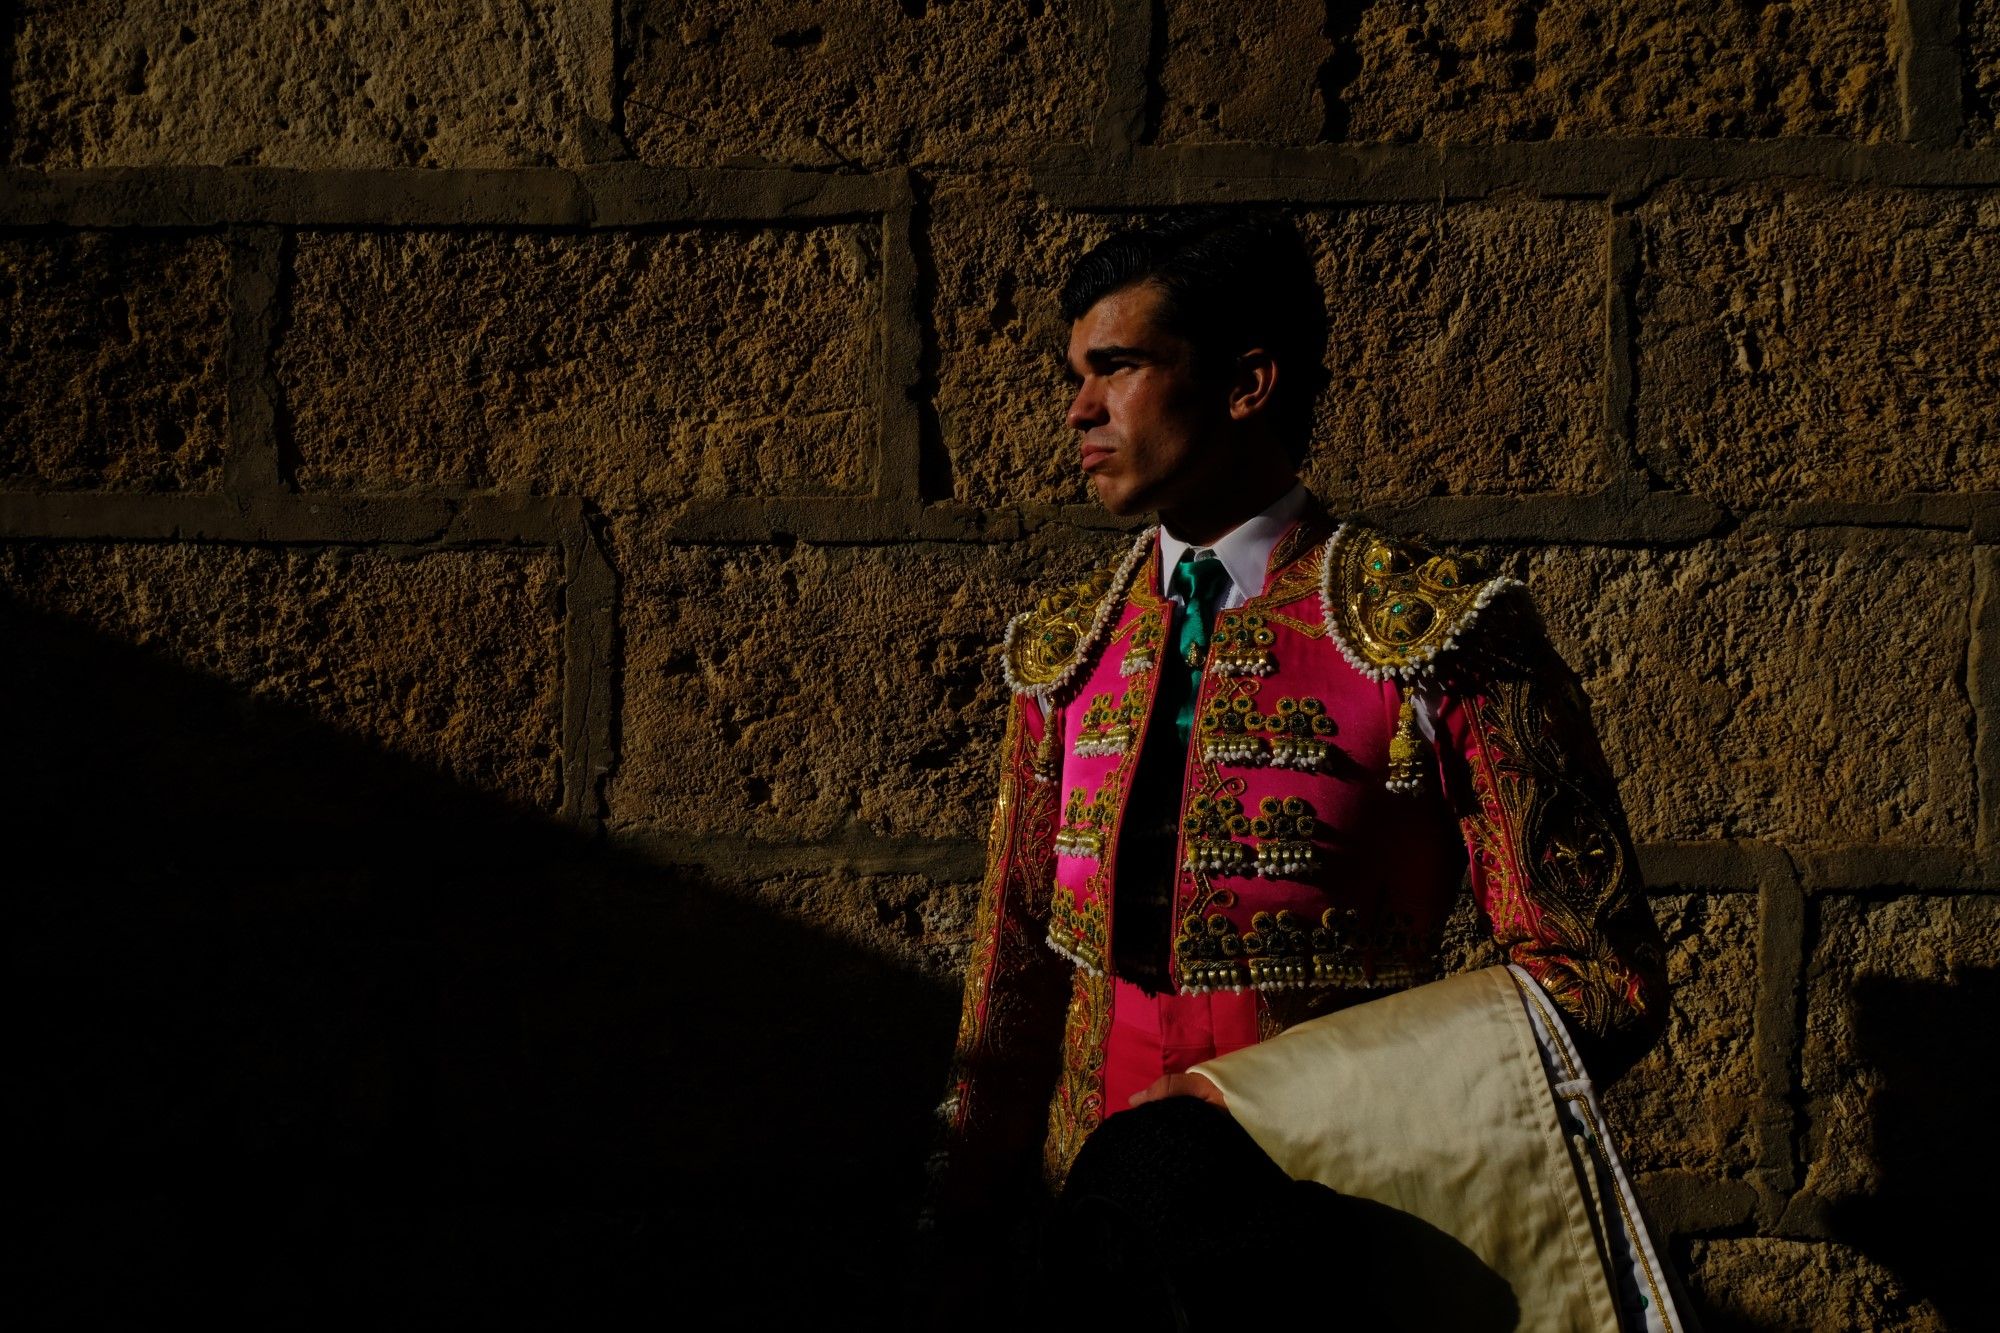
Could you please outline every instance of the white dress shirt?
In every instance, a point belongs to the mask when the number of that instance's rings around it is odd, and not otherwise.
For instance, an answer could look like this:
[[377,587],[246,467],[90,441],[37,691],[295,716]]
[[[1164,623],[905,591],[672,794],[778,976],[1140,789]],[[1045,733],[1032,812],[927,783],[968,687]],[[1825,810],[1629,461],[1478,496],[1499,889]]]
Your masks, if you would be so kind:
[[[1302,484],[1296,484],[1276,502],[1205,547],[1195,548],[1197,561],[1208,558],[1220,560],[1231,581],[1217,609],[1235,608],[1263,591],[1269,559],[1277,542],[1305,507],[1307,495]],[[1181,599],[1170,591],[1172,571],[1193,544],[1175,536],[1163,524],[1159,539],[1160,586],[1178,605]]]

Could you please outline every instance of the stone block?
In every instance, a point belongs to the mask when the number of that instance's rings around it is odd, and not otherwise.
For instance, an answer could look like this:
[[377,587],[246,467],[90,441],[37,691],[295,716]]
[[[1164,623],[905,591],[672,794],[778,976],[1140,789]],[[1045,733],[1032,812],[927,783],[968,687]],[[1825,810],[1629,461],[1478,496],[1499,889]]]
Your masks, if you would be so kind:
[[1724,7],[1697,0],[1642,0],[1614,5],[1571,0],[1536,5],[1475,0],[1390,1],[1366,6],[1341,6],[1330,33],[1336,50],[1320,79],[1321,94],[1333,104],[1323,119],[1332,136],[1362,141],[1502,141],[1623,135],[1723,138],[1832,135],[1875,141],[1893,134],[1894,58],[1888,47],[1889,9],[1867,0]]
[[221,474],[227,419],[228,255],[215,236],[82,231],[9,235],[0,246],[0,486],[160,490],[213,488]]
[[761,874],[752,882],[733,886],[721,881],[721,891],[740,892],[748,903],[829,942],[905,973],[956,988],[969,954],[978,885],[970,883],[948,883],[913,874],[870,875],[816,871]]
[[457,784],[531,808],[553,810],[560,788],[560,558],[551,552],[456,551],[406,558],[368,552],[182,544],[0,544],[0,579],[14,608],[69,621],[97,636],[107,653],[139,649],[149,669],[210,680],[241,693],[245,707],[307,721],[443,775]]
[[2000,1161],[1982,1129],[2000,1092],[2000,1080],[1984,1053],[2000,1010],[2000,899],[1987,896],[1840,897],[1819,899],[1817,940],[1809,965],[1802,1079],[1810,1127],[1805,1188],[1833,1204],[1847,1229],[1862,1231],[1912,1197],[1971,1196],[2000,1182]]
[[1558,648],[1582,677],[1637,840],[1765,839],[1794,846],[1971,847],[1974,834],[1971,710],[1958,676],[1966,644],[1972,569],[1964,546],[1949,538],[1866,530],[1806,533],[1746,528],[1725,539],[1669,550],[1561,549],[1537,553],[1521,567]]
[[1971,138],[1989,142],[2000,128],[2000,0],[1972,0],[1960,8],[1961,37],[1963,56],[1963,108]]
[[1069,328],[1060,315],[1060,293],[1070,265],[1113,231],[1114,221],[1101,215],[1069,213],[1038,202],[1023,173],[996,173],[941,180],[933,197],[930,242],[936,274],[935,314],[939,364],[936,403],[954,498],[976,504],[1087,502],[1090,495],[1078,462],[1074,434],[1063,423],[1071,395],[1061,372]]
[[244,165],[310,168],[353,167],[572,165],[607,154],[612,76],[612,6],[587,0],[453,0],[415,8],[398,0],[353,0],[335,7],[299,0],[220,6],[185,0],[131,6],[110,0],[63,3],[31,0],[16,17],[11,83],[15,163],[36,166]]
[[299,480],[306,488],[464,486],[585,494],[611,509],[697,497],[844,492],[862,488],[876,428],[880,269],[873,226],[843,225],[817,228],[566,234],[485,232],[307,233],[298,240],[289,318],[275,359],[291,420]]
[[1869,500],[1909,492],[2000,489],[2000,238],[2000,205],[1965,193],[1848,189],[1804,185],[1717,193],[1687,189],[1666,190],[1644,211],[1645,273],[1638,297],[1638,443],[1675,481],[1731,506],[1811,498]]
[[[1316,259],[1329,310],[1331,383],[1319,407],[1308,481],[1337,500],[1389,501],[1439,494],[1592,489],[1607,480],[1602,463],[1603,220],[1599,205],[1551,202],[1315,210],[1297,218]],[[938,272],[939,414],[956,498],[976,504],[1085,500],[1072,433],[1061,423],[1070,398],[1060,368],[1068,331],[1057,304],[1069,267],[1125,219],[1057,211],[1035,202],[1023,182],[1005,177],[946,182],[935,195],[932,245]]]
[[720,160],[783,163],[825,168],[892,164],[973,165],[1027,158],[1046,143],[1087,140],[1101,100],[1107,41],[1103,7],[1088,0],[906,0],[896,5],[859,0],[822,3],[725,0],[696,8],[647,0],[639,8],[624,102],[627,129],[642,160],[659,163],[712,165]]
[[1686,1277],[1705,1327],[1716,1330],[1895,1329],[1913,1333],[1940,1333],[1949,1326],[1936,1306],[1913,1295],[1896,1273],[1852,1247],[1835,1243],[1766,1238],[1730,1238],[1693,1241]]
[[735,837],[750,843],[829,838],[850,834],[973,840],[982,838],[994,786],[994,748],[1007,697],[995,649],[1008,617],[1033,603],[1033,589],[1078,576],[1118,547],[1116,538],[1090,547],[1046,548],[1036,541],[1000,548],[913,544],[888,547],[686,548],[666,544],[643,524],[619,535],[617,561],[625,579],[622,761],[609,792],[613,825]]
[[1294,144],[1315,142],[1323,136],[1325,116],[1320,88],[1337,51],[1327,32],[1327,7],[1322,4],[1272,4],[1237,7],[1198,3],[1193,0],[1169,0],[1164,6],[1165,39],[1160,71],[1158,139],[1163,143],[1203,141],[1247,141]]
[[1604,1110],[1628,1170],[1636,1175],[1676,1169],[1714,1178],[1739,1177],[1755,1164],[1755,1148],[1750,1129],[1759,1090],[1752,1049],[1757,980],[1756,942],[1758,913],[1754,894],[1706,893],[1659,896],[1650,902],[1666,942],[1672,1000],[1667,1032],[1649,1054],[1603,1091]]
[[1601,459],[1605,223],[1600,205],[1564,201],[1433,206],[1385,206],[1307,214],[1299,221],[1316,253],[1329,314],[1328,367],[1333,375],[1317,414],[1308,480],[1328,495],[1352,495],[1366,504],[1440,494],[1590,490],[1608,481]]

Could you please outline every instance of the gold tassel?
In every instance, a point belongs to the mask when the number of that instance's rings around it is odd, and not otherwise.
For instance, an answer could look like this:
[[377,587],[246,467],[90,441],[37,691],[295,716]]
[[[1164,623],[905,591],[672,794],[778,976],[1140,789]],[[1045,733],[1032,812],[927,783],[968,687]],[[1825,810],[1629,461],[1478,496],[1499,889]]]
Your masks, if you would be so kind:
[[1401,794],[1412,794],[1420,790],[1427,747],[1417,728],[1413,696],[1406,692],[1402,699],[1396,730],[1390,739],[1386,787],[1391,791]]
[[1054,783],[1060,775],[1060,747],[1058,721],[1061,713],[1054,712],[1045,720],[1043,736],[1038,744],[1032,763],[1033,775],[1038,782]]

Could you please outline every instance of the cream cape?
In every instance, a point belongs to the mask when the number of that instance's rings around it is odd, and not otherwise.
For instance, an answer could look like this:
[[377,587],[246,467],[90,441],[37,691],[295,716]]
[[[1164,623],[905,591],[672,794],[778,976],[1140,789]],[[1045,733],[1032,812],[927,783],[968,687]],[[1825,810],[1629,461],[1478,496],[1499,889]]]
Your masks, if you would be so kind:
[[[1399,1210],[1451,1237],[1512,1290],[1514,1312],[1453,1313],[1454,1325],[1535,1330],[1685,1329],[1582,1065],[1546,998],[1525,973],[1494,967],[1401,992],[1300,1025],[1268,1041],[1194,1067],[1224,1092],[1230,1112],[1287,1174]],[[1371,1273],[1392,1308],[1400,1286],[1409,1292],[1413,1328],[1439,1318],[1438,1269],[1421,1257],[1408,1261],[1411,1271]],[[1630,1292],[1621,1320],[1620,1286]]]

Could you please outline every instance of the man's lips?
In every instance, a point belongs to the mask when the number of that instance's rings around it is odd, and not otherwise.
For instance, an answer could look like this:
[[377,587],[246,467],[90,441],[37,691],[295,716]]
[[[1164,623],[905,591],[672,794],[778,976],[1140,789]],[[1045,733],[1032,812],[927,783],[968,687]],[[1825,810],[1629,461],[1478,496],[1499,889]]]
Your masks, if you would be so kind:
[[1082,470],[1086,473],[1092,472],[1107,458],[1114,452],[1110,447],[1087,442],[1081,446],[1080,459]]

